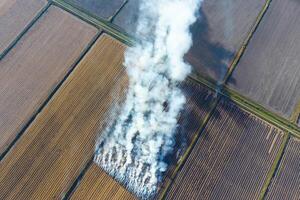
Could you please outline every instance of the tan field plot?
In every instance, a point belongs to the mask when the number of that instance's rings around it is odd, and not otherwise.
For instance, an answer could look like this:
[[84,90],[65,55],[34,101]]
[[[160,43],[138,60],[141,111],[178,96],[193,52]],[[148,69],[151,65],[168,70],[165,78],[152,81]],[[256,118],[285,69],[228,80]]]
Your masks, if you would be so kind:
[[0,3],[0,55],[16,38],[26,27],[42,9],[47,4],[47,0],[1,0]]
[[284,200],[282,199],[291,200],[299,200],[300,196],[300,141],[294,138],[291,138],[288,143],[280,165],[278,171],[273,179],[266,197],[267,200]]
[[81,181],[80,184],[70,199],[73,200],[129,200],[135,200],[136,198],[135,196],[130,193],[125,189],[111,177],[108,175],[101,169],[95,164],[92,164]]
[[0,62],[0,138],[0,156],[39,108],[58,84],[72,67],[79,56],[96,34],[97,30],[85,23],[77,19],[73,16],[55,7],[51,7],[44,14],[24,36],[17,44]]
[[[81,171],[92,157],[94,150],[95,140],[109,113],[109,109],[112,104],[120,98],[113,95],[114,85],[127,86],[127,79],[122,66],[124,46],[120,43],[105,35],[100,38],[83,59],[47,105],[37,117],[36,119],[26,131],[13,148],[0,163],[0,199],[61,199],[68,190]],[[116,94],[120,94],[119,90]]]
[[243,111],[236,106],[229,102],[222,100],[218,106],[196,144],[192,152],[181,170],[177,175],[167,195],[166,199],[229,199],[258,199],[262,187],[280,146],[282,139],[281,131],[271,127],[253,116]]

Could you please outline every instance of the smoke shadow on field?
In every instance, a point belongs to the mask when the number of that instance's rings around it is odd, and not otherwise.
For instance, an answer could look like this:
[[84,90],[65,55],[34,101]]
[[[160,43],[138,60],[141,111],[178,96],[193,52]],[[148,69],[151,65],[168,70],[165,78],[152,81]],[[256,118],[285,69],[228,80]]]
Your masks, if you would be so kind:
[[214,98],[214,94],[194,83],[190,81],[186,81],[181,84],[182,91],[186,97],[187,101],[184,107],[180,114],[174,140],[174,150],[165,158],[165,162],[169,165],[167,172],[165,172],[164,177],[170,177],[180,158],[183,156],[195,135],[199,133],[199,129],[203,123],[205,116],[211,108]]
[[[209,121],[209,123],[215,124],[208,127],[208,125],[207,124],[205,128],[201,133],[201,135],[199,139],[204,140],[214,140],[214,135],[217,133],[214,131],[221,131],[219,130],[214,130],[219,128],[219,124],[218,126],[215,125],[220,123],[221,120],[223,125],[228,131],[229,127],[233,126],[235,131],[240,131],[242,135],[244,130],[247,130],[251,124],[248,123],[248,120],[245,120],[249,115],[235,104],[228,99],[224,97],[219,101],[219,102],[212,115]],[[226,133],[225,128],[221,134],[228,134]]]
[[117,25],[121,30],[123,32],[125,32],[133,37],[134,37],[138,38],[138,34],[136,32],[137,27],[139,10],[140,4],[141,3],[140,0],[129,0],[121,10],[115,17],[113,20],[113,23]]
[[[220,120],[224,121],[231,120],[235,125],[236,130],[242,130],[247,129],[248,124],[246,120],[241,120],[240,116],[242,116],[236,112],[244,112],[236,105],[225,98],[221,99],[217,106],[214,110],[212,115],[205,127],[201,130],[198,128],[204,123],[203,116],[199,113],[203,112],[203,107],[205,106],[207,111],[212,109],[214,105],[213,102],[215,97],[212,94],[207,100],[207,102],[203,102],[203,99],[192,98],[188,100],[189,108],[183,110],[180,117],[179,122],[179,127],[176,134],[174,151],[166,158],[166,162],[168,163],[169,167],[167,171],[164,176],[167,177],[171,177],[174,169],[176,166],[180,157],[182,157],[185,152],[190,145],[194,137],[198,134],[197,141],[202,140],[214,140],[214,133],[212,131],[210,124]],[[221,134],[227,134],[225,132]],[[210,126],[210,128],[207,127]]]
[[222,81],[226,74],[231,61],[234,57],[235,53],[225,48],[220,42],[216,42],[212,41],[211,36],[211,32],[217,30],[211,30],[210,28],[208,19],[203,11],[203,7],[201,7],[199,12],[199,16],[197,21],[192,25],[191,30],[193,40],[193,44],[191,48],[185,56],[185,60],[192,65],[194,69],[194,73],[199,74],[205,74],[218,81]]

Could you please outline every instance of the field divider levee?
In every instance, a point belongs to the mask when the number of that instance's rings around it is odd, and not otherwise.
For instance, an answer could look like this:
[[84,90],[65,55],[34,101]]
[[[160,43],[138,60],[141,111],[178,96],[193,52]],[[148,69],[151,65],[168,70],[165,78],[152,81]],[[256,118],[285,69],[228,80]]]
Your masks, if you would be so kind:
[[295,107],[291,116],[290,120],[296,124],[297,124],[298,121],[300,116],[300,100],[297,105]]
[[250,41],[258,27],[267,11],[269,7],[272,0],[266,0],[266,2],[256,19],[254,23],[245,40],[243,41],[242,45],[237,53],[228,70],[223,80],[223,84],[226,84],[228,81],[237,65],[245,51]]
[[266,195],[268,191],[268,189],[272,181],[272,180],[276,173],[279,168],[281,161],[288,143],[290,136],[289,134],[285,134],[282,143],[274,161],[270,170],[269,171],[263,186],[260,193],[259,200],[261,200],[265,199]]
[[112,23],[115,17],[118,15],[128,2],[130,0],[125,0],[121,6],[108,20],[111,24]]
[[137,40],[127,34],[120,31],[117,26],[114,25],[108,21],[102,19],[84,11],[83,10],[72,5],[62,0],[49,0],[49,2],[51,2],[55,5],[79,18],[84,21],[93,26],[104,31],[105,32],[109,35],[125,44],[129,46],[132,46]]
[[93,162],[94,157],[93,155],[91,159],[90,157],[90,159],[81,171],[80,173],[71,186],[62,199],[63,200],[69,200],[73,194],[76,190],[80,183],[82,179],[86,173],[90,168],[91,167]]
[[192,75],[190,78],[199,83],[218,92],[223,96],[232,101],[242,108],[255,115],[269,123],[285,131],[298,138],[300,138],[300,128],[294,123],[284,118],[279,115],[268,110],[261,105],[244,96],[233,90],[229,88],[225,85],[220,87],[220,85],[213,81],[199,75],[198,74],[196,78]]
[[29,30],[35,23],[46,11],[51,5],[51,2],[48,2],[36,15],[30,22],[22,31],[9,45],[1,54],[0,52],[0,62],[5,56],[18,42]]
[[194,148],[201,134],[205,128],[207,124],[211,118],[217,106],[217,105],[221,98],[219,97],[221,96],[217,96],[212,103],[211,103],[209,112],[208,113],[205,117],[202,124],[201,125],[197,131],[190,144],[183,155],[180,159],[179,163],[176,166],[171,176],[167,178],[169,178],[169,179],[159,193],[160,193],[158,199],[160,200],[165,199],[166,196],[169,190],[172,183],[175,179],[178,174],[179,170],[180,171],[187,160],[187,159]]
[[[258,199],[262,200],[265,199],[266,196],[268,192],[268,190],[273,179],[279,169],[280,164],[286,148],[290,139],[290,134],[288,133],[286,134],[285,134],[283,142],[272,166],[272,167],[269,172],[266,180],[260,194],[260,198]],[[300,110],[300,101],[296,106],[290,120],[296,124],[299,116]]]
[[49,94],[45,101],[42,104],[37,110],[35,113],[33,113],[30,119],[24,126],[14,139],[10,144],[6,150],[0,155],[0,162],[2,161],[4,157],[8,154],[11,149],[16,143],[23,134],[36,118],[41,111],[46,107],[48,103],[55,94],[59,89],[72,72],[73,72],[77,65],[82,59],[93,45],[97,40],[103,32],[99,31],[101,32],[98,32],[79,56],[75,62],[72,65],[69,70],[65,75],[63,78],[57,85]]

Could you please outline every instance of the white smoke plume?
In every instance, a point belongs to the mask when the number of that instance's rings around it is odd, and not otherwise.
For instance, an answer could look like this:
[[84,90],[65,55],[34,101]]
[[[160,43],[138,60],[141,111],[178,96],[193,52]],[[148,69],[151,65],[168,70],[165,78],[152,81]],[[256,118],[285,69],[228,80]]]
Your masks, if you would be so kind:
[[173,150],[174,144],[174,137],[177,124],[178,116],[185,102],[185,98],[178,86],[180,82],[184,80],[191,70],[190,66],[184,62],[183,57],[192,45],[191,35],[189,31],[189,26],[196,21],[196,15],[202,0],[140,0],[140,11],[136,35],[141,39],[139,43],[134,46],[127,49],[124,62],[129,78],[129,87],[127,93],[126,99],[121,110],[121,113],[110,126],[106,128],[97,142],[96,149],[95,162],[108,173],[124,184],[127,188],[138,196],[144,199],[150,198],[156,193],[163,174],[167,168],[167,164],[164,160],[169,153]]

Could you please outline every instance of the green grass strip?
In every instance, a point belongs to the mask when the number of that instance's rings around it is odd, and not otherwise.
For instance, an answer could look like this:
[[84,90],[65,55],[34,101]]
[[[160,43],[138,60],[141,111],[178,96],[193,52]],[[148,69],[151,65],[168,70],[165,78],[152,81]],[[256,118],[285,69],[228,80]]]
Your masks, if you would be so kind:
[[129,46],[132,46],[137,41],[133,38],[126,34],[121,32],[118,28],[118,27],[112,24],[108,21],[104,20],[92,15],[93,14],[88,14],[84,11],[62,0],[51,0],[51,2],[55,5],[76,16],[82,20],[96,27],[97,28],[102,30],[108,34]]
[[279,168],[280,162],[283,156],[284,152],[285,149],[289,140],[289,134],[285,134],[283,140],[283,141],[278,152],[270,170],[269,171],[263,186],[260,193],[259,200],[263,200],[265,197],[267,193],[269,187],[273,178],[275,175],[278,168]]
[[300,100],[297,105],[295,107],[293,112],[291,116],[291,119],[290,119],[292,122],[297,123],[298,119],[300,116]]
[[226,86],[221,86],[214,82],[206,78],[199,75],[196,76],[198,77],[192,76],[190,78],[197,82],[207,86],[215,91],[219,92],[221,95],[229,99],[235,103],[242,108],[264,120],[278,128],[279,128],[289,133],[298,138],[300,138],[300,128],[294,123],[284,118],[279,115],[268,110],[261,105],[242,95]]

